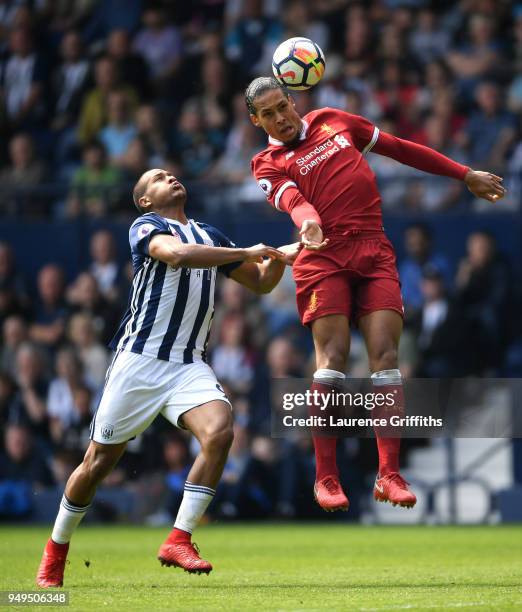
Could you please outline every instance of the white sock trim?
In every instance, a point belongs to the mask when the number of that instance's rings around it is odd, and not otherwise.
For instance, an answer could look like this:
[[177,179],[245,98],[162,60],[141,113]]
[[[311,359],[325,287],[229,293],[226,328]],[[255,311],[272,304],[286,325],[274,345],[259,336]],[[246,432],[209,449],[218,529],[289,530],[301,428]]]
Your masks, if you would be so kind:
[[397,385],[402,385],[402,377],[401,373],[399,369],[389,369],[375,372],[371,375],[371,381],[374,386]]
[[73,533],[85,515],[90,505],[82,506],[77,506],[73,504],[63,495],[50,539],[59,544],[64,544],[69,542]]
[[330,369],[322,368],[315,371],[313,376],[314,380],[320,381],[327,379],[332,379],[345,380],[345,374],[341,372]]
[[174,527],[192,534],[215,494],[215,490],[209,487],[195,484],[187,481],[185,485],[183,498],[174,524]]

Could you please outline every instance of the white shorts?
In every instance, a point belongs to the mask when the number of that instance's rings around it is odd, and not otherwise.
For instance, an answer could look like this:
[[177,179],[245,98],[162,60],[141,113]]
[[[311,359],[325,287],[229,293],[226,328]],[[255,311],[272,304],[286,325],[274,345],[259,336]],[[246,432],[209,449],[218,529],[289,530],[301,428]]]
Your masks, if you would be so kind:
[[200,361],[189,364],[168,362],[121,350],[115,357],[107,373],[106,384],[97,410],[91,423],[91,439],[102,444],[118,444],[127,441],[143,432],[160,413],[174,425],[180,427],[179,417],[190,409],[213,400],[221,400],[230,403],[210,366],[204,362]]

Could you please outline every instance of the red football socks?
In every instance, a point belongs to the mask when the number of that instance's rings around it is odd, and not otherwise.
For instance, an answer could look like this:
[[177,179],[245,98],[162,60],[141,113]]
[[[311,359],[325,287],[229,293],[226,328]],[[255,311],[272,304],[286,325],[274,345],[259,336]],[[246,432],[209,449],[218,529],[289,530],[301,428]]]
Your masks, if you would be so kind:
[[188,532],[177,528],[173,528],[166,541],[171,544],[190,543],[191,541],[191,534]]
[[[381,428],[377,427],[374,428],[377,444],[379,460],[379,476],[381,477],[393,472],[399,472],[399,457],[401,440],[400,435],[400,428],[391,426]],[[393,406],[382,415],[389,419],[392,415],[404,416],[404,396],[402,384],[390,384],[376,387],[379,393],[392,393],[395,399]],[[387,437],[392,431],[394,437]],[[381,416],[377,414],[374,416]]]
[[[316,461],[316,481],[320,480],[326,476],[330,475],[334,475],[338,476],[338,471],[336,455],[337,438],[317,435],[312,435],[313,439]],[[317,390],[320,394],[329,394],[337,388],[332,385],[314,381],[311,387],[311,391]],[[310,409],[310,415],[315,415],[324,416],[324,412],[320,410],[319,405],[314,405]]]

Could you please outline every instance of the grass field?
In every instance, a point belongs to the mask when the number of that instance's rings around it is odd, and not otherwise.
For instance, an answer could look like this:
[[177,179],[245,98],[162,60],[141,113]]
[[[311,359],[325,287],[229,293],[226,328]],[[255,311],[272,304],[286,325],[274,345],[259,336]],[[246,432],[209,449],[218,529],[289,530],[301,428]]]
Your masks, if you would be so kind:
[[[70,594],[70,610],[252,610],[430,610],[474,607],[486,610],[522,610],[522,527],[369,527],[333,525],[266,525],[211,526],[199,528],[196,539],[204,556],[215,565],[211,576],[188,575],[177,569],[161,567],[156,558],[157,548],[169,530],[146,528],[80,528],[74,538],[65,575],[65,588]],[[34,590],[34,577],[49,530],[40,528],[2,527],[0,531],[0,590]]]

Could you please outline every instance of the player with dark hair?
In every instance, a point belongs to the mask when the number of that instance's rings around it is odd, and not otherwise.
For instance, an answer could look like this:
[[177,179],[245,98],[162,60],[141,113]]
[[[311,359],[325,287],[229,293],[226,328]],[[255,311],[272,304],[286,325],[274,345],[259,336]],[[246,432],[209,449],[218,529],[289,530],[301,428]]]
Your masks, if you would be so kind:
[[82,462],[68,480],[51,536],[47,543],[37,575],[37,585],[43,587],[61,586],[71,536],[90,506],[98,486],[111,471],[124,452],[128,441],[143,432],[160,413],[175,426],[188,430],[197,438],[201,447],[185,483],[184,494],[173,529],[159,550],[158,557],[162,564],[180,567],[191,573],[210,573],[212,565],[200,557],[191,540],[191,534],[213,498],[233,437],[233,422],[230,403],[206,360],[206,351],[214,310],[214,296],[217,271],[223,273],[257,293],[266,293],[272,290],[282,277],[286,264],[292,264],[299,249],[298,243],[277,249],[261,244],[248,248],[239,248],[214,227],[188,219],[185,214],[186,190],[176,178],[163,169],[153,169],[143,174],[136,185],[133,196],[140,215],[131,226],[129,234],[134,273],[127,311],[111,344],[115,354],[107,375],[102,397],[91,424],[91,441]]
[[[398,366],[398,346],[403,324],[403,308],[394,250],[383,230],[380,196],[373,173],[364,156],[371,151],[387,156],[420,170],[461,180],[475,196],[494,201],[505,194],[501,178],[490,173],[472,170],[427,147],[410,142],[381,131],[367,119],[332,108],[321,108],[301,117],[295,109],[293,100],[273,77],[261,77],[252,81],[244,94],[251,122],[268,134],[268,147],[253,158],[251,165],[254,176],[272,206],[289,214],[299,230],[304,246],[292,268],[297,287],[297,306],[302,323],[311,327],[316,353],[316,369],[312,389],[329,394],[342,384],[350,343],[350,321],[356,323],[365,340],[373,384],[382,392],[393,392],[396,399],[392,410],[399,414],[403,412],[402,378]],[[412,508],[417,499],[399,472],[400,438],[395,431],[393,438],[385,428],[376,432],[379,460],[379,465],[373,496],[378,500]],[[348,509],[348,501],[339,481],[336,459],[336,438],[314,435],[316,462],[315,498],[324,510]]]

